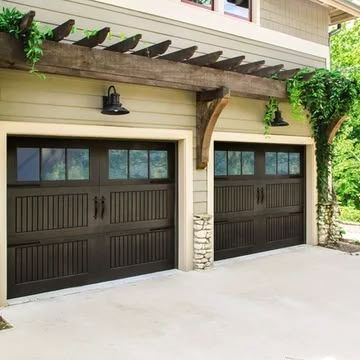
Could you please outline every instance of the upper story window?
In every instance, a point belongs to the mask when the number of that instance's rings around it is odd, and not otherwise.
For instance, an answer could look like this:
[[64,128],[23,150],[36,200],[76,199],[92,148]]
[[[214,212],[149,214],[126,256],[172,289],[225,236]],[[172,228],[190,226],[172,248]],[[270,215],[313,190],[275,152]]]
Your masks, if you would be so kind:
[[224,10],[225,14],[227,14],[245,19],[251,21],[251,0],[223,0],[224,2]]
[[238,17],[243,19],[251,21],[251,0],[182,0],[182,2],[189,3],[197,6],[206,8],[210,10],[214,10],[216,5],[218,5],[216,9],[224,9],[219,11],[223,11],[227,15]]
[[207,8],[211,10],[214,10],[214,1],[216,0],[181,0],[184,2],[193,4],[199,6]]

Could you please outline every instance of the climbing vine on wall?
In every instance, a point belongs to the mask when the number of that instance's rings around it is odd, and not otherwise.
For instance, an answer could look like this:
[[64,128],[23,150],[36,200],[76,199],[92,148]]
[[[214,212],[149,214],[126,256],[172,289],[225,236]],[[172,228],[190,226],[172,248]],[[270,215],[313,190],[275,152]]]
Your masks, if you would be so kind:
[[[287,81],[287,90],[294,117],[300,119],[305,117],[308,118],[316,145],[317,178],[318,200],[318,220],[319,228],[325,223],[329,222],[328,218],[324,219],[324,208],[329,209],[333,196],[329,182],[331,170],[332,146],[329,142],[329,133],[336,122],[355,108],[357,108],[360,102],[360,84],[343,76],[341,73],[324,69],[320,69],[313,71],[307,69],[303,69],[292,78]],[[336,241],[338,232],[334,230],[332,224],[328,224],[328,230],[326,236],[326,242],[331,241]],[[265,126],[268,126],[268,121],[269,111],[267,111],[264,118]],[[273,106],[273,100],[270,99],[268,109]]]
[[31,72],[36,72],[36,64],[40,59],[43,54],[43,50],[42,47],[44,39],[51,34],[51,29],[41,29],[40,24],[36,21],[32,21],[30,28],[25,31],[21,28],[20,24],[24,14],[18,10],[14,8],[3,8],[0,14],[0,31],[8,33],[12,35],[17,39],[22,40],[24,44],[24,52],[27,60],[32,67]]
[[[17,39],[22,41],[24,45],[24,52],[27,60],[31,67],[31,72],[36,73],[42,78],[45,78],[45,75],[38,72],[36,68],[36,65],[40,60],[43,54],[43,42],[46,38],[50,38],[52,35],[52,30],[43,26],[37,21],[33,20],[30,27],[24,30],[21,26],[21,21],[25,14],[15,8],[3,8],[0,14],[0,32],[5,32],[13,36]],[[83,32],[86,37],[91,37],[96,36],[98,30],[90,30],[84,29]],[[123,40],[127,37],[123,34],[120,34],[119,38]],[[75,26],[72,29],[72,33],[78,32]],[[112,34],[110,32],[107,37],[111,38]]]

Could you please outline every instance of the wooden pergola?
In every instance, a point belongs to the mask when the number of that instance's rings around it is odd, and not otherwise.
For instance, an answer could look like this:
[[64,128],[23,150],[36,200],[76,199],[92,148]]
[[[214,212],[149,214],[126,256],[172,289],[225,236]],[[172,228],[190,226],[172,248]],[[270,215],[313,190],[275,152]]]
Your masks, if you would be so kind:
[[[54,28],[51,35],[44,42],[44,53],[36,69],[44,73],[145,85],[187,90],[196,92],[197,112],[197,167],[202,169],[207,166],[211,136],[216,123],[223,109],[229,101],[230,95],[256,99],[267,99],[272,96],[283,100],[287,98],[285,80],[294,76],[300,69],[283,70],[284,64],[266,66],[264,60],[244,64],[245,56],[241,55],[223,60],[218,60],[223,53],[221,50],[199,56],[194,55],[199,47],[194,46],[172,52],[167,52],[172,42],[168,40],[137,50],[142,34],[137,34],[107,47],[98,48],[106,39],[110,31],[110,27],[105,27],[89,37],[85,37],[73,43],[63,42],[70,34],[75,22],[71,19]],[[12,69],[28,70],[32,67],[26,60],[23,49],[23,42],[6,33],[0,33],[0,67]],[[28,31],[36,14],[31,11],[22,18],[20,24],[24,37]]]

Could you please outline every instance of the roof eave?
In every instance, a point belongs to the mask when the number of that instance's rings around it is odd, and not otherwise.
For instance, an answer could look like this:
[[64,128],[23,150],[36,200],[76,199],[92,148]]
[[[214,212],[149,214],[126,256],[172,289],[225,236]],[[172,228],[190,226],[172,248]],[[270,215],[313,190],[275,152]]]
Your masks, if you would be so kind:
[[360,6],[359,6],[348,0],[316,0],[316,2],[326,6],[330,8],[329,17],[330,25],[341,23],[352,19],[360,17]]

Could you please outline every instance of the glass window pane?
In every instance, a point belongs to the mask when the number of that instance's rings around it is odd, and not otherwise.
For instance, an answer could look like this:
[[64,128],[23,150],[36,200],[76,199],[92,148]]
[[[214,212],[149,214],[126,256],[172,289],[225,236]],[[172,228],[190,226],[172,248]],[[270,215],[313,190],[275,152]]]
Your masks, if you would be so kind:
[[168,177],[168,152],[165,150],[153,150],[151,151],[150,152],[150,177],[155,179],[157,178],[159,179]]
[[227,152],[225,151],[215,151],[215,176],[226,176],[227,174],[227,158],[226,160]]
[[214,0],[186,0],[195,4],[196,4],[204,6],[211,8],[212,8],[212,1]]
[[109,170],[109,179],[127,179],[128,177],[128,150],[109,150],[108,152]]
[[89,149],[67,149],[67,180],[89,180]]
[[237,16],[247,19],[249,19],[250,15],[249,6],[249,1],[242,1],[238,6],[234,0],[224,0],[224,7],[225,13],[228,13]]
[[280,152],[276,155],[278,155],[278,175],[288,175],[289,173],[289,167],[288,169],[289,161],[289,154],[284,152]]
[[148,151],[146,150],[130,150],[130,155],[129,159],[130,163],[130,178],[133,179],[147,179],[148,177]]
[[291,175],[299,175],[300,173],[300,153],[290,153],[289,156],[289,171]]
[[40,181],[40,152],[38,148],[17,148],[17,181]]
[[228,175],[241,175],[241,152],[237,151],[228,151]]
[[242,152],[242,175],[254,175],[255,173],[255,153],[253,152]]
[[276,175],[277,173],[277,161],[276,152],[266,152],[265,155],[265,171],[266,175]]
[[42,160],[41,165],[42,163],[41,172],[41,179],[49,181],[60,180],[66,180],[65,171],[65,149],[61,148],[43,148],[41,151]]

